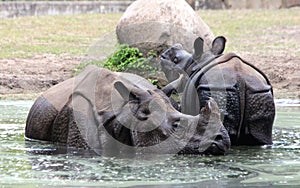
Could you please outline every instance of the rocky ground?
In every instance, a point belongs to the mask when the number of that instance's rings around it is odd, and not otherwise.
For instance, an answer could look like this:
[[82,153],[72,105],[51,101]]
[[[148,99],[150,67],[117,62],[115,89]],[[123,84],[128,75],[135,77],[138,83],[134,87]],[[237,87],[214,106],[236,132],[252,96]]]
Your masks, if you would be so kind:
[[294,57],[290,56],[257,56],[245,55],[245,59],[250,60],[254,65],[260,69],[267,75],[270,80],[273,87],[275,98],[300,98],[300,58],[295,56]]
[[[251,41],[254,45],[249,44],[249,49],[246,44],[246,49],[240,52],[241,56],[254,65],[263,71],[269,78],[274,89],[274,93],[276,98],[300,98],[300,48],[299,48],[291,43],[296,43],[296,44],[300,42],[300,25],[295,26],[283,26],[271,27],[266,30],[263,36],[257,37],[257,41]],[[240,39],[242,43],[249,43],[248,39]]]
[[[29,59],[4,59],[0,60],[0,98],[33,98],[50,87],[71,77],[75,70],[77,65],[82,61],[82,57],[77,57],[65,55],[58,56],[46,54],[48,55],[39,55]],[[300,98],[300,58],[296,56],[284,54],[277,54],[273,56],[255,56],[250,53],[244,53],[243,57],[253,63],[263,71],[264,71],[271,81],[274,88],[275,96],[277,98]]]
[[58,56],[50,54],[36,56],[28,59],[4,59],[0,60],[0,98],[33,98],[40,93],[44,91],[54,85],[67,79],[71,77],[73,72],[75,71],[75,67],[81,62],[81,58],[72,56],[64,55]]

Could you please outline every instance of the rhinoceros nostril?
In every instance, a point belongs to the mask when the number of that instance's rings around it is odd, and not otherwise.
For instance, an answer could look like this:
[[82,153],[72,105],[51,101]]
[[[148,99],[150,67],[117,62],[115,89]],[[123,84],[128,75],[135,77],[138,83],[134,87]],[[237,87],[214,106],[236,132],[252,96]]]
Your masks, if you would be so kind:
[[222,135],[217,135],[215,139],[215,141],[222,141],[223,139]]
[[172,125],[173,128],[178,128],[180,124],[180,122],[179,121],[175,121]]

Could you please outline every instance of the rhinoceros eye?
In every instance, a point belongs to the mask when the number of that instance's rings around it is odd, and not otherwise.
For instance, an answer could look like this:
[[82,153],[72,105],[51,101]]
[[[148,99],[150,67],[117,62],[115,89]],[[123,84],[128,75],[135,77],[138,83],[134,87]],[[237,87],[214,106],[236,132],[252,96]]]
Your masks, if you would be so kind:
[[173,60],[173,61],[175,64],[179,63],[180,59],[178,56],[175,56]]
[[178,62],[178,58],[176,57],[174,57],[173,62],[177,64]]
[[149,109],[150,108],[144,108],[143,110],[142,108],[142,113],[146,115],[149,115],[151,113]]

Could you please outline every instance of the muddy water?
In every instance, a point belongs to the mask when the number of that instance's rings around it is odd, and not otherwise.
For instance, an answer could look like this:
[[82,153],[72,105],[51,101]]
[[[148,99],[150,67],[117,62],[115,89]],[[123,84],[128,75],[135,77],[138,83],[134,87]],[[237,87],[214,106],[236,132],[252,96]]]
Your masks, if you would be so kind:
[[34,143],[29,143],[24,141],[24,130],[27,113],[33,102],[34,101],[0,101],[0,182],[3,187],[63,187],[82,186],[86,187],[93,186],[105,186],[114,187],[119,186],[123,187],[145,185],[149,187],[196,187],[201,186],[216,187],[228,187],[246,185],[250,186],[257,185],[267,186],[272,185],[296,185],[300,186],[300,106],[286,100],[279,100],[277,103],[277,114],[273,134],[274,145],[261,147],[233,147],[228,155],[219,157],[183,156],[164,156],[150,161],[144,160],[107,158],[99,156],[92,156],[73,150],[70,151],[66,154],[56,154],[60,152],[57,147],[50,144]]

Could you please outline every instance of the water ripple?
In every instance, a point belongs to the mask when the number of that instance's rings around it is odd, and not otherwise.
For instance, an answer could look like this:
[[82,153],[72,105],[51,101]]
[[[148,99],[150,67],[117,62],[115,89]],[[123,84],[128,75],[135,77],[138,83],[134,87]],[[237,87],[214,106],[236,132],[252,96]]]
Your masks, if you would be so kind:
[[165,160],[137,161],[96,156],[91,153],[57,146],[47,143],[24,142],[24,131],[26,116],[33,101],[0,101],[0,180],[2,185],[28,185],[53,187],[58,186],[80,186],[84,187],[93,186],[133,186],[150,185],[163,186],[168,184],[168,187],[181,187],[177,184],[193,187],[204,186],[212,187],[217,186],[221,187],[261,185],[263,186],[278,185],[300,185],[300,107],[278,107],[277,115],[273,133],[273,139],[274,143],[272,146],[252,147],[238,146],[240,147],[232,147],[228,155],[216,157],[212,156],[195,156],[191,155],[161,156]]

